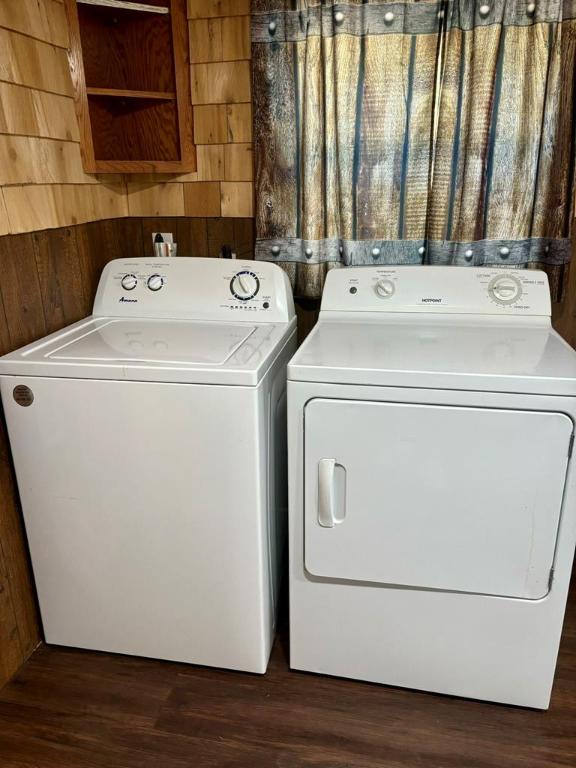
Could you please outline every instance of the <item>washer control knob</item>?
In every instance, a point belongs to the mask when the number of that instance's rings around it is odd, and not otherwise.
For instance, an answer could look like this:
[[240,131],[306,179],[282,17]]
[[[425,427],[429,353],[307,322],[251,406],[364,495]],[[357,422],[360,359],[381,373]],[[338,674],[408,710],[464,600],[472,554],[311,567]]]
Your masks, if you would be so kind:
[[127,274],[122,277],[121,281],[121,285],[124,290],[130,291],[136,288],[138,281],[134,274]]
[[375,290],[377,295],[382,298],[390,298],[394,294],[395,290],[395,285],[391,280],[387,279],[381,279],[376,282],[375,286]]
[[163,287],[164,283],[162,276],[158,274],[153,274],[148,278],[147,283],[148,288],[153,291],[158,291]]
[[246,301],[254,297],[259,292],[260,284],[258,277],[252,272],[248,270],[244,270],[237,273],[232,279],[230,285],[230,289],[234,297],[243,301]]
[[488,288],[489,295],[498,303],[502,305],[509,305],[515,303],[522,295],[522,286],[518,278],[512,275],[500,275],[493,278],[490,282]]

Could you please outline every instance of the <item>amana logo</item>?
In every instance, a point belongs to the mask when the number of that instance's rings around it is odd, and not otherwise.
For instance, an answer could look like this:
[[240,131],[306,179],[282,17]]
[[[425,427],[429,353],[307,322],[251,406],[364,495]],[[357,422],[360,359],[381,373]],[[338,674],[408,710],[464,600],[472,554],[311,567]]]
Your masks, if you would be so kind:
[[421,301],[423,303],[440,303],[442,302],[442,298],[422,298]]
[[134,298],[127,298],[124,296],[122,296],[119,300],[119,302],[132,303],[137,303],[138,299]]

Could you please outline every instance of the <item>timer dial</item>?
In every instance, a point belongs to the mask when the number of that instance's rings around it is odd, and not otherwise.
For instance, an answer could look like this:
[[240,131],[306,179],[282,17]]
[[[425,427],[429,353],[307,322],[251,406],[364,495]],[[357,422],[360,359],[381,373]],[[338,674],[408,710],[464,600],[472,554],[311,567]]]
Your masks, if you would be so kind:
[[163,286],[164,282],[162,276],[158,274],[153,274],[148,278],[147,283],[148,288],[153,291],[159,291]]
[[125,290],[130,291],[136,288],[138,281],[134,274],[127,274],[122,277],[121,282],[122,288]]
[[522,295],[522,286],[519,280],[515,276],[506,274],[507,275],[499,275],[493,278],[490,282],[488,288],[489,295],[500,305],[509,305],[514,303],[520,299]]
[[376,282],[375,286],[375,290],[378,296],[382,298],[390,298],[394,294],[395,290],[395,285],[391,280],[387,279],[381,279]]
[[260,287],[260,283],[258,277],[252,272],[248,270],[244,270],[235,274],[230,283],[230,290],[234,297],[242,301],[246,301],[257,295]]

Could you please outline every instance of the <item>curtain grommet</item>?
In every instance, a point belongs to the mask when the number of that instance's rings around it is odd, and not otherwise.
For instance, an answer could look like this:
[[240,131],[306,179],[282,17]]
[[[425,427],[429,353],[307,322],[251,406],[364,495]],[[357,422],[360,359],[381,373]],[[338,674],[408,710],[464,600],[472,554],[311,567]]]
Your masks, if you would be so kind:
[[395,16],[393,12],[389,11],[384,14],[384,20],[386,24],[392,24],[394,20]]
[[274,35],[276,33],[277,25],[275,21],[270,21],[268,25],[268,31],[270,35]]
[[510,249],[506,246],[502,246],[499,250],[499,254],[502,258],[506,258],[508,257],[510,253]]
[[280,251],[280,247],[276,245],[273,245],[271,249],[272,254],[276,256],[279,255]]
[[469,248],[465,251],[464,256],[465,260],[470,261],[472,260],[473,256],[473,250],[470,248]]
[[528,16],[532,16],[535,14],[536,8],[536,4],[535,2],[531,2],[527,4],[526,8],[526,12]]
[[373,258],[377,258],[380,254],[381,253],[381,249],[378,247],[373,247],[371,251],[371,254]]
[[484,4],[479,7],[479,12],[480,16],[484,18],[488,16],[489,15],[491,10],[491,6],[487,4]]
[[336,25],[340,25],[344,22],[345,16],[345,14],[341,11],[336,11],[334,14],[334,21]]

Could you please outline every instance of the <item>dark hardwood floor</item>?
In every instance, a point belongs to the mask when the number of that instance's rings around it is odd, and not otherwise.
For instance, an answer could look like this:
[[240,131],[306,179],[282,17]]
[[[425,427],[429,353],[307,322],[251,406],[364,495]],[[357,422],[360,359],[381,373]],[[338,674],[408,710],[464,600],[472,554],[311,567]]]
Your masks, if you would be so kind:
[[576,766],[576,591],[572,589],[551,708],[548,712],[531,711],[289,671],[285,633],[276,643],[268,674],[264,677],[154,661],[46,646],[39,648],[17,676],[0,693],[0,767],[5,768],[251,768],[376,768],[547,768]]

